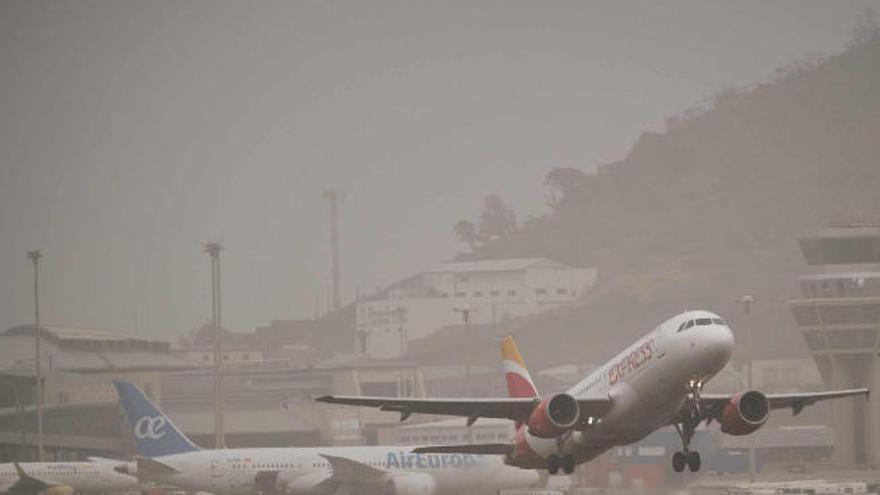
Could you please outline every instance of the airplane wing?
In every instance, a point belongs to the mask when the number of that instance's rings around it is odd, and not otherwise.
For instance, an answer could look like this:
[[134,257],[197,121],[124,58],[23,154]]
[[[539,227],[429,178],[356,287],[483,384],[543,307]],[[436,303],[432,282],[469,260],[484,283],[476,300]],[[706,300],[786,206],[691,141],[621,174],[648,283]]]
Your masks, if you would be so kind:
[[330,463],[332,474],[331,480],[338,483],[367,483],[385,479],[391,473],[351,459],[323,454],[318,454]]
[[[867,397],[870,389],[864,388],[831,391],[807,393],[766,394],[771,409],[778,409],[791,408],[794,415],[799,414],[806,406],[811,405],[819,401],[849,397],[862,395]],[[708,410],[717,411],[733,398],[733,394],[702,394],[700,400]]]
[[160,482],[165,480],[171,476],[180,472],[179,470],[169,465],[154,459],[143,457],[136,457],[136,472],[138,480],[143,480]]
[[505,455],[511,450],[511,444],[496,443],[494,444],[469,444],[455,445],[433,446],[419,447],[412,450],[413,453],[420,454],[429,454],[433,453],[440,454],[446,453],[451,454],[466,454],[489,455]]
[[12,494],[36,494],[45,490],[50,487],[57,486],[57,483],[45,481],[35,478],[27,474],[24,470],[18,463],[14,463],[14,466],[19,479],[8,489],[7,493]]
[[[366,397],[354,396],[324,396],[316,399],[317,402],[372,407],[385,411],[393,411],[401,413],[401,422],[414,413],[418,413],[467,417],[470,425],[480,417],[509,419],[516,421],[526,421],[534,408],[540,403],[541,398],[464,398],[450,399],[416,398]],[[582,416],[602,417],[610,408],[612,400],[607,396],[577,398]]]

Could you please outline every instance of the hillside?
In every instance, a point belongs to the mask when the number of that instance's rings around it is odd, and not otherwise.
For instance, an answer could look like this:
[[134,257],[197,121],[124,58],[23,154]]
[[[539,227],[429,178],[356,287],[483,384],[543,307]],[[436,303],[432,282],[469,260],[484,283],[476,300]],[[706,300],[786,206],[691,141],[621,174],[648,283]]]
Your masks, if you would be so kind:
[[[565,362],[597,361],[680,310],[701,307],[715,310],[729,320],[739,336],[746,328],[742,308],[734,301],[744,294],[753,294],[757,301],[753,314],[757,356],[802,356],[808,353],[785,303],[797,294],[796,278],[806,270],[797,241],[833,221],[880,220],[880,42],[876,40],[850,47],[846,52],[819,62],[782,69],[774,80],[746,91],[723,91],[709,107],[671,120],[665,133],[644,133],[624,160],[606,165],[567,195],[553,212],[527,223],[511,237],[490,243],[461,259],[527,256],[548,256],[576,266],[596,266],[600,272],[600,286],[582,305],[517,324],[512,329],[529,361],[539,368]],[[469,347],[469,355],[447,353],[453,343],[436,342],[435,348],[445,351],[415,357],[435,361],[494,358],[494,343],[487,339]]]

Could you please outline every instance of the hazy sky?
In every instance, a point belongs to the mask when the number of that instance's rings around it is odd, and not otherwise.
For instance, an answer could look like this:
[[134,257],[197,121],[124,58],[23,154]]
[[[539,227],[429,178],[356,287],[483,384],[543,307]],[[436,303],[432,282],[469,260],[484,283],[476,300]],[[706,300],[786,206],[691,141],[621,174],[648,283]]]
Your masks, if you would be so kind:
[[224,323],[235,330],[250,330],[273,319],[312,316],[316,294],[329,291],[328,213],[320,192],[331,185],[347,194],[341,208],[343,296],[351,301],[356,283],[369,290],[445,260],[462,248],[451,235],[454,221],[476,215],[483,195],[499,192],[521,217],[543,213],[541,180],[555,166],[591,167],[622,158],[642,130],[661,129],[664,118],[702,102],[724,85],[745,86],[770,79],[776,67],[810,56],[840,52],[849,37],[854,20],[872,1],[418,2],[2,1],[0,12],[0,330],[32,319],[31,269],[25,251],[41,248],[44,322],[129,331],[137,324],[142,334],[166,337],[194,327],[210,318],[209,262],[200,245],[208,239],[222,239]]

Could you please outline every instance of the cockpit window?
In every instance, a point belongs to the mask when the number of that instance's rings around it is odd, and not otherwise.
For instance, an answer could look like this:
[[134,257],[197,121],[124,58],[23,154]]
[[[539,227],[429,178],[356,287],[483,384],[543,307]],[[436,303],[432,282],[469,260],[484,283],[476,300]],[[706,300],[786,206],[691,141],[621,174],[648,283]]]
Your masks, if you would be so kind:
[[689,320],[685,326],[684,328],[685,330],[690,328],[694,326],[694,322],[693,320]]
[[720,325],[727,326],[724,320],[723,320],[719,318],[713,318],[712,320],[714,324]]
[[683,329],[684,331],[685,326],[687,323],[687,321],[684,321],[684,323],[683,321],[679,327],[678,326],[677,333],[682,331]]
[[712,324],[712,319],[710,318],[702,318],[696,320],[696,324],[701,326],[710,325]]

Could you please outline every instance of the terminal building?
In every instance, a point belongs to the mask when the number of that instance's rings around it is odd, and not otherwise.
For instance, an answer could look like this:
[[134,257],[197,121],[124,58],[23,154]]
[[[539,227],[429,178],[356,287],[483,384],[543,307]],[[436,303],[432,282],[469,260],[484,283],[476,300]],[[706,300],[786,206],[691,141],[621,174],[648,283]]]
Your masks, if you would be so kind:
[[408,341],[426,337],[445,327],[463,324],[463,310],[467,310],[470,324],[484,328],[516,318],[573,303],[595,285],[597,277],[596,269],[574,268],[547,258],[521,258],[444,264],[406,280],[380,297],[363,300],[357,304],[356,319],[357,349],[374,358],[393,358],[406,354]]
[[834,225],[800,241],[801,251],[810,271],[799,279],[800,297],[789,301],[790,308],[827,388],[870,387],[869,400],[845,400],[833,401],[835,433],[834,462],[841,466],[864,465],[880,468],[880,359],[880,223]]
[[[316,357],[314,350],[303,354],[285,349],[269,355],[238,345],[223,350],[225,440],[228,447],[257,447],[398,444],[401,439],[399,415],[376,410],[314,403],[317,396],[333,394],[423,397],[431,393],[459,393],[468,378],[481,394],[503,386],[503,375],[494,367],[475,367],[471,371],[459,366],[421,367],[399,360],[375,360],[361,353],[337,353]],[[186,434],[203,447],[214,447],[213,365],[199,349],[173,350],[169,342],[112,332],[48,325],[42,329],[41,351],[44,382],[44,446],[47,460],[82,460],[89,456],[125,459],[134,455],[134,438],[124,422],[112,380],[128,380],[140,386]],[[23,324],[0,333],[0,462],[32,460],[36,458],[36,437],[34,327]],[[436,416],[421,415],[406,424],[437,420]]]
[[[161,375],[166,372],[194,369],[195,364],[171,353],[170,343],[120,333],[62,326],[41,326],[41,364],[44,387],[44,448],[48,460],[73,460],[91,456],[115,457],[126,449],[121,436],[117,397],[111,380],[121,379],[136,383],[155,399],[161,397]],[[36,459],[36,417],[35,404],[36,374],[34,352],[35,337],[33,325],[19,325],[0,334],[0,461]]]

